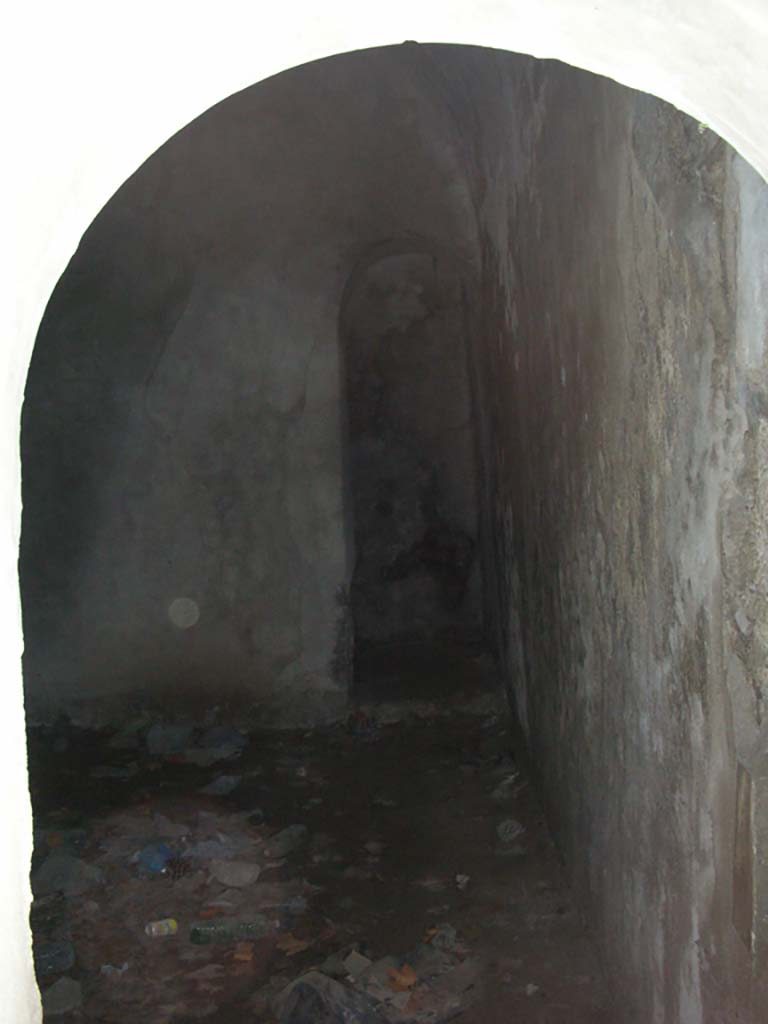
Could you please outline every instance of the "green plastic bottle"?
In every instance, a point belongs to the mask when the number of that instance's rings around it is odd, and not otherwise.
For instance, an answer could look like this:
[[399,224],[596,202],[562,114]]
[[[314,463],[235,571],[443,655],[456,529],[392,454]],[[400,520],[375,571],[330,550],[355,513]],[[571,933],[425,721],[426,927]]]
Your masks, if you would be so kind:
[[279,922],[258,914],[248,920],[228,919],[217,919],[206,921],[195,922],[191,925],[190,934],[191,943],[202,945],[251,940],[262,938],[271,933],[279,926]]

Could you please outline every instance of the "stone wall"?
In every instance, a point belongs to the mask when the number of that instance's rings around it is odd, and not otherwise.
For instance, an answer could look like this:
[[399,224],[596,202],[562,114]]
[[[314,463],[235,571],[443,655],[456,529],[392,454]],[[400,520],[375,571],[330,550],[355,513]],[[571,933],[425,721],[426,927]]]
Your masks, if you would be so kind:
[[117,696],[162,700],[178,711],[198,703],[238,702],[266,721],[321,721],[344,713],[348,659],[338,655],[347,630],[351,527],[343,508],[343,436],[338,318],[345,282],[366,252],[394,238],[426,238],[435,246],[461,252],[472,224],[463,184],[430,103],[423,100],[396,50],[349,55],[295,69],[228,99],[176,135],[127,182],[91,226],[48,305],[27,382],[22,439],[24,516],[20,566],[24,611],[27,706],[33,716]]
[[[760,932],[765,932],[765,735],[763,716],[765,510],[762,449],[765,418],[766,187],[714,133],[657,100],[553,63],[536,64],[500,54],[491,68],[468,55],[449,86],[439,72],[445,55],[436,49],[430,86],[449,95],[456,117],[456,143],[472,181],[481,234],[483,284],[476,326],[487,591],[499,653],[563,856],[587,916],[593,921],[626,1022],[758,1021],[765,1004],[765,973],[760,977]],[[739,815],[736,800],[739,759],[751,805]]]

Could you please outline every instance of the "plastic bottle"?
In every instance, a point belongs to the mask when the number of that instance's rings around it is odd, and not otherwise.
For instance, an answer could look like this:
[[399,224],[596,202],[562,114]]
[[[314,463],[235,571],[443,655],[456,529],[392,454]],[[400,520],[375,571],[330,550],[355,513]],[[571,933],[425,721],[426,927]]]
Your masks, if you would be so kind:
[[190,934],[191,942],[198,945],[204,945],[212,943],[252,940],[261,938],[271,933],[278,927],[280,923],[261,915],[257,914],[247,920],[221,919],[195,922],[191,925]]
[[178,932],[178,922],[172,918],[166,918],[150,922],[145,925],[145,934],[151,938],[155,938],[163,936],[174,935]]

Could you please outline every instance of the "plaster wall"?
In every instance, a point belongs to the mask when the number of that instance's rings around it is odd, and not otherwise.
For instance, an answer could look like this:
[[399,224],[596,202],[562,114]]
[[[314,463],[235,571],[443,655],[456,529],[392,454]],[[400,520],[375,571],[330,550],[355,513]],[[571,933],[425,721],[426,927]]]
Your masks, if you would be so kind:
[[[761,449],[765,411],[765,185],[722,140],[700,124],[661,102],[556,64],[537,65],[500,54],[492,72],[468,57],[453,98],[481,225],[482,279],[476,338],[487,574],[497,645],[561,850],[583,906],[594,922],[626,1022],[759,1021],[765,1005],[764,937],[764,825],[763,632],[764,492]],[[739,760],[752,770],[752,820],[739,827],[736,798]],[[739,855],[754,859],[750,897],[740,896]],[[739,899],[751,924],[737,929]]]
[[[24,663],[28,713],[50,717],[59,710],[141,698],[168,703],[176,714],[197,703],[233,701],[267,722],[311,724],[343,715],[347,688],[351,523],[344,510],[342,385],[339,350],[339,311],[345,282],[364,252],[388,240],[430,238],[435,246],[467,249],[471,208],[453,153],[397,51],[342,56],[286,73],[223,102],[170,140],[127,182],[89,229],[49,304],[30,367],[22,425],[24,513],[20,565],[26,644]],[[464,338],[435,327],[431,353],[447,367],[457,360],[464,371],[464,407],[450,410],[467,428]],[[403,387],[429,389],[431,371],[403,366]],[[473,515],[463,494],[459,517]]]

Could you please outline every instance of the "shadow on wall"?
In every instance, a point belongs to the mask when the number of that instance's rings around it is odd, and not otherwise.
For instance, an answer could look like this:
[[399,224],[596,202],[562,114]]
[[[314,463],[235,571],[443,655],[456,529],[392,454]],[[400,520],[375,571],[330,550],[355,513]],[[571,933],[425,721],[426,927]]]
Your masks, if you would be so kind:
[[339,319],[347,402],[347,499],[353,525],[355,557],[350,599],[358,665],[371,648],[405,644],[435,646],[447,642],[477,643],[482,631],[475,438],[467,354],[467,297],[473,286],[473,271],[436,246],[417,248],[412,241],[377,249],[358,265],[345,290]]
[[27,708],[44,712],[84,700],[122,699],[164,691],[175,706],[224,687],[277,723],[322,721],[343,714],[347,693],[338,640],[347,628],[348,546],[344,533],[338,302],[355,264],[378,240],[414,234],[456,252],[470,252],[473,221],[457,153],[446,142],[446,119],[426,96],[407,51],[389,48],[331,58],[280,74],[222,102],[171,139],[121,188],[92,225],[53,295],[38,337],[27,383],[22,436],[24,512],[20,568],[24,613]]

